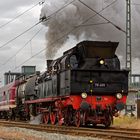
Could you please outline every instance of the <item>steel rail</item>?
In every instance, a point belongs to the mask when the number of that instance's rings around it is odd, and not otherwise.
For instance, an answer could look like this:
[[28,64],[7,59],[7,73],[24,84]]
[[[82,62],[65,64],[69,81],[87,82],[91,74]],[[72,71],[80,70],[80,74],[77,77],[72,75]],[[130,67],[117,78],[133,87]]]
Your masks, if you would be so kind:
[[93,137],[97,137],[111,139],[119,139],[136,140],[140,140],[140,129],[136,129],[116,128],[113,127],[108,129],[97,128],[92,128],[78,127],[80,128],[74,127],[61,126],[55,125],[46,125],[42,124],[38,125],[32,124],[21,122],[2,121],[1,121],[0,120],[0,124],[1,126],[12,127],[18,127],[22,128],[31,129],[39,131],[42,131],[50,133],[56,133],[68,135],[81,136],[86,137],[84,136]]

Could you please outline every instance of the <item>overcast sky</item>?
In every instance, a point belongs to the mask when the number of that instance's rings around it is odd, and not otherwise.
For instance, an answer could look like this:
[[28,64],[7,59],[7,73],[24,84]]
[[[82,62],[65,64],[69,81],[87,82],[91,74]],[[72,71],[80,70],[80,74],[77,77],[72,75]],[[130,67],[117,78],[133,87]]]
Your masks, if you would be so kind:
[[[42,5],[37,5],[32,9],[21,16],[12,22],[3,27],[0,28],[0,82],[1,80],[3,84],[3,79],[2,75],[6,72],[11,71],[20,71],[20,66],[23,65],[36,65],[37,69],[41,71],[45,71],[46,66],[46,62],[45,51],[43,51],[38,55],[37,55],[25,63],[24,62],[32,56],[36,54],[38,52],[42,50],[46,47],[45,35],[47,31],[47,27],[41,24],[38,25],[20,37],[8,44],[4,46],[3,45],[7,42],[26,30],[33,26],[33,25],[39,21]],[[0,0],[0,26],[6,23],[17,16],[33,6],[40,2],[39,0]],[[111,16],[110,20],[116,21],[120,16],[125,17],[125,12],[123,15],[119,14],[115,15],[116,16],[112,15],[112,10],[111,8],[107,10],[107,12],[103,15],[108,17]],[[65,45],[70,47],[64,47],[58,52],[56,56],[63,53],[62,52],[68,48],[72,47],[74,44],[78,42],[73,39],[69,39]],[[104,2],[110,2],[114,0],[100,0],[100,2],[100,6],[98,6],[99,10],[104,7]],[[125,10],[120,9],[126,5],[121,5],[121,3],[118,3],[115,13],[119,12],[119,9],[124,12]],[[25,47],[25,43],[26,43],[38,32],[39,32],[33,40],[31,40]],[[122,24],[122,28],[126,29],[125,28],[125,19],[123,19]],[[140,62],[137,58],[134,65],[136,65]],[[139,14],[133,13],[133,17],[138,16],[139,16]],[[46,0],[45,3],[50,4],[50,0]],[[136,3],[140,3],[139,0],[135,0],[134,2]],[[21,49],[22,47],[22,49],[18,54],[17,51]],[[139,70],[136,70],[136,73],[140,72]],[[116,30],[111,27],[112,31]],[[99,1],[99,0],[94,0],[95,1]],[[110,28],[110,25],[107,27]],[[82,38],[81,40],[85,38],[81,37]],[[88,1],[92,1],[92,0],[88,0]],[[123,0],[119,0],[117,1],[121,1]],[[112,17],[116,17],[116,18],[112,18]],[[139,17],[135,17],[138,18],[139,20]],[[59,0],[57,0],[58,3]],[[139,8],[140,10],[140,5]]]
[[[46,27],[45,27],[41,24],[38,25],[31,30],[15,40],[1,48],[0,49],[0,75],[1,79],[5,71],[6,72],[10,70],[11,71],[20,71],[20,69],[20,65],[33,55],[35,54],[44,48],[45,48],[45,37]],[[38,22],[42,6],[38,4],[38,5],[18,18],[12,22],[1,28],[0,29],[0,46],[1,46],[18,35],[34,25],[34,24]],[[0,0],[0,26],[6,23],[17,16],[38,3],[39,3],[39,0],[12,0],[4,1]],[[45,53],[42,52],[42,53],[38,55],[23,65],[35,65],[37,66],[37,70],[45,70]],[[40,31],[33,40],[29,42],[25,47],[25,45],[39,30],[41,30]],[[16,52],[21,49],[22,47],[23,49],[15,56]],[[11,56],[11,58],[7,63],[7,61]],[[3,82],[3,79],[0,80]],[[19,68],[15,69],[17,67],[19,67]]]

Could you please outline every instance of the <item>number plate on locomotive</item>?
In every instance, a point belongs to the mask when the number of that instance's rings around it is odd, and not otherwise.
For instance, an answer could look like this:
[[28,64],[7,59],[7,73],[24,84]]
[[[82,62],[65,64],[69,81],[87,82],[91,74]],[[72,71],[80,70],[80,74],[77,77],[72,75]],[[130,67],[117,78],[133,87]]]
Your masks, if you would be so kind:
[[97,87],[106,87],[106,84],[104,83],[95,83],[94,86]]

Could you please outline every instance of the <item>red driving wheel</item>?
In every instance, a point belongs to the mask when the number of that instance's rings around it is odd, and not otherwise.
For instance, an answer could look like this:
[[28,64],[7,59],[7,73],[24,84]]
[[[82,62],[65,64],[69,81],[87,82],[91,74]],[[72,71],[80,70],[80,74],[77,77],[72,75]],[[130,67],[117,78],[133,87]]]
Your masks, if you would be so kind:
[[56,122],[56,112],[51,112],[50,115],[51,124],[54,125]]
[[43,116],[43,120],[45,124],[48,124],[50,119],[49,113],[45,113]]
[[64,122],[63,114],[61,110],[59,110],[58,113],[58,124],[61,126]]
[[75,118],[75,124],[78,128],[79,127],[81,122],[80,117],[80,111],[76,111]]

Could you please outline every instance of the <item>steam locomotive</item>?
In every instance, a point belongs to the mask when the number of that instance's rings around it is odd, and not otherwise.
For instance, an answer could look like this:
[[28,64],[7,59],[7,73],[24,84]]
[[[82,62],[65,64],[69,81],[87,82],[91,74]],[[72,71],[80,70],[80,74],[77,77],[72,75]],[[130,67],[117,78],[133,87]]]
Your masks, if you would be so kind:
[[36,74],[28,76],[29,77],[23,76],[18,78],[13,82],[1,88],[0,89],[0,118],[7,118],[16,119],[16,118],[28,120],[32,116],[42,115],[42,122],[46,124],[52,123],[50,124],[68,125],[85,126],[91,124],[95,126],[98,124],[102,124],[106,127],[109,127],[113,121],[113,116],[117,116],[118,112],[123,109],[125,105],[128,92],[128,70],[120,70],[120,62],[118,58],[115,53],[117,47],[119,43],[117,42],[89,41],[83,41],[78,44],[74,47],[63,53],[63,56],[55,60],[47,60],[47,70],[42,74]]

